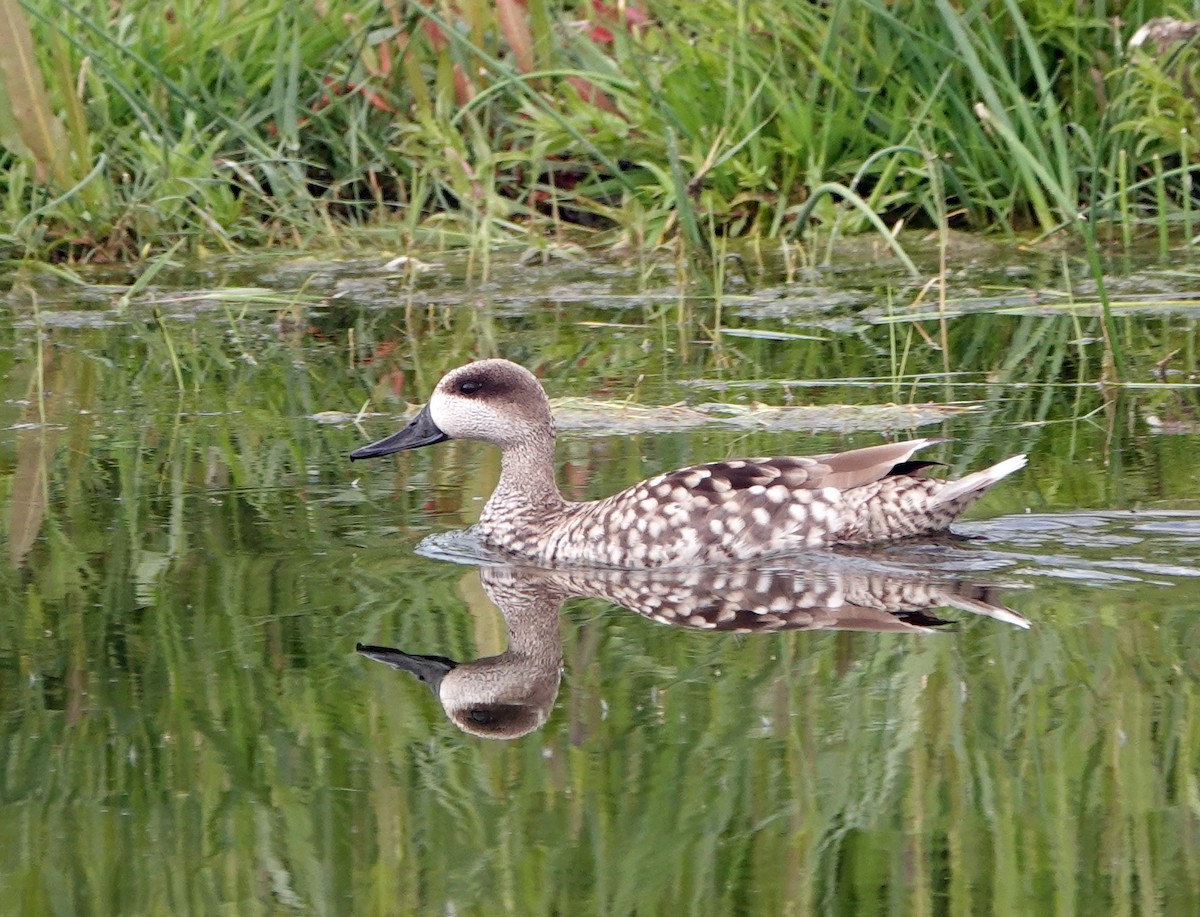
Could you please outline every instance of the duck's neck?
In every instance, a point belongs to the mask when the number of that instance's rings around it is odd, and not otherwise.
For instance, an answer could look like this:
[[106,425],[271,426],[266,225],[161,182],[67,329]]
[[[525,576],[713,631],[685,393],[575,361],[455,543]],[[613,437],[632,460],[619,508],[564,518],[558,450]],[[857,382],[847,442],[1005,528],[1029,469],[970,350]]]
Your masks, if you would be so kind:
[[551,437],[533,439],[510,445],[503,450],[500,480],[484,511],[483,518],[515,520],[522,517],[559,513],[565,504],[555,481],[555,440]]

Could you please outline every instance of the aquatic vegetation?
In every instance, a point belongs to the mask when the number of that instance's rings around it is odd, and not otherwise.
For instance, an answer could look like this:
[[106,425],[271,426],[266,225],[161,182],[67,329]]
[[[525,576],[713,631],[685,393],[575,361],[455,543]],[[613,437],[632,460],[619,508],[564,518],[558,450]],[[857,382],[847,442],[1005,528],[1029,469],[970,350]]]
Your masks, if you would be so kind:
[[[0,301],[0,531],[5,545],[0,576],[0,890],[20,914],[397,913],[629,914],[950,912],[1190,914],[1200,893],[1195,807],[1200,741],[1197,637],[1196,277],[1174,267],[1111,278],[1119,342],[1140,372],[1124,386],[1097,385],[1102,360],[1094,299],[1052,256],[1031,254],[1019,268],[948,276],[943,304],[918,300],[921,281],[862,269],[729,292],[720,302],[647,286],[636,265],[497,264],[486,290],[465,281],[467,252],[413,277],[387,269],[380,257],[324,262],[308,257],[207,258],[182,270],[168,257],[156,272],[30,264]],[[963,580],[1024,584],[1002,596],[1030,630],[964,614],[940,634],[804,633],[734,637],[666,627],[597,599],[573,599],[558,621],[564,677],[546,727],[504,748],[465,737],[426,690],[355,654],[359,642],[466,660],[503,652],[504,626],[474,571],[414,554],[418,539],[471,523],[497,474],[495,450],[454,441],[360,476],[345,457],[365,436],[353,426],[361,406],[398,417],[465,358],[500,353],[535,367],[566,417],[557,472],[574,499],[596,498],[656,471],[735,455],[830,451],[879,442],[878,430],[956,437],[954,474],[1029,448],[1020,487],[996,489],[958,547],[950,569],[935,544],[907,562]]]

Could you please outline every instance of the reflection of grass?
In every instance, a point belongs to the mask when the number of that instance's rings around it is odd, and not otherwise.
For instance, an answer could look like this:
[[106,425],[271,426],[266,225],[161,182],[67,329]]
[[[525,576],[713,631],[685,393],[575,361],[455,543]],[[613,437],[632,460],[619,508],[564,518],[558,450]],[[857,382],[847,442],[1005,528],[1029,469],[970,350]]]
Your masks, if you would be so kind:
[[[33,634],[8,617],[0,628],[5,657],[19,650],[28,672],[4,671],[6,776],[0,877],[27,914],[50,913],[44,886],[122,913],[209,910],[233,899],[243,911],[293,899],[306,909],[361,913],[428,912],[493,913],[499,899],[510,913],[861,913],[863,901],[952,897],[961,913],[982,912],[1001,900],[1011,912],[1039,912],[1051,889],[1078,909],[1117,906],[1127,888],[1166,874],[1163,913],[1187,913],[1196,862],[1187,803],[1200,736],[1194,687],[1180,671],[1194,595],[1147,613],[1119,591],[1077,610],[1077,588],[1050,587],[1017,597],[1038,626],[1018,636],[978,623],[937,639],[818,635],[742,640],[673,631],[593,603],[572,606],[564,626],[567,681],[547,729],[511,747],[466,740],[445,722],[425,687],[365,665],[349,652],[356,637],[385,636],[414,651],[472,657],[476,624],[455,593],[462,568],[430,567],[380,538],[338,545],[338,515],[316,506],[287,540],[324,551],[317,565],[284,561],[231,503],[185,508],[187,527],[209,526],[170,576],[147,571],[139,600],[121,591],[134,574],[121,550],[96,569],[97,581],[46,599]],[[97,598],[103,606],[71,616],[68,606]]]
[[[843,634],[743,640],[672,631],[592,602],[572,605],[564,621],[566,682],[548,728],[513,746],[472,743],[447,724],[425,689],[356,659],[355,640],[385,640],[413,651],[472,657],[482,628],[459,595],[463,569],[432,565],[410,553],[417,534],[469,518],[495,470],[495,451],[459,442],[366,469],[345,463],[357,431],[316,423],[318,411],[357,409],[369,390],[381,411],[422,400],[442,371],[480,350],[502,352],[541,371],[552,394],[639,405],[724,400],[746,414],[744,382],[756,401],[831,404],[940,399],[946,387],[984,407],[945,422],[963,466],[1031,447],[1036,459],[989,507],[1128,505],[1195,495],[1193,444],[1187,437],[1143,437],[1138,417],[1181,391],[1098,391],[1094,314],[948,314],[942,352],[915,335],[900,375],[890,358],[897,325],[845,309],[839,329],[787,336],[793,324],[748,316],[726,298],[721,324],[783,333],[726,337],[722,361],[703,342],[714,318],[707,300],[559,305],[550,297],[517,311],[506,300],[374,309],[211,291],[214,308],[173,310],[160,294],[175,354],[138,297],[106,326],[25,328],[10,322],[0,354],[9,401],[27,398],[34,374],[45,371],[44,444],[45,508],[21,568],[0,573],[0,701],[0,887],[21,913],[269,912],[410,913],[865,913],[946,901],[954,913],[1112,910],[1140,896],[1141,909],[1186,914],[1200,892],[1192,799],[1200,747],[1200,708],[1193,678],[1195,588],[1099,591],[1052,583],[1011,597],[1036,626],[1020,636],[977,621],[932,641]],[[711,427],[656,436],[562,437],[563,481],[593,497],[660,469],[738,453],[810,452],[876,440],[764,430],[727,432]],[[1192,347],[1195,321],[1172,312],[1148,328],[1118,327],[1131,354]],[[11,505],[25,479],[5,473],[2,498]]]

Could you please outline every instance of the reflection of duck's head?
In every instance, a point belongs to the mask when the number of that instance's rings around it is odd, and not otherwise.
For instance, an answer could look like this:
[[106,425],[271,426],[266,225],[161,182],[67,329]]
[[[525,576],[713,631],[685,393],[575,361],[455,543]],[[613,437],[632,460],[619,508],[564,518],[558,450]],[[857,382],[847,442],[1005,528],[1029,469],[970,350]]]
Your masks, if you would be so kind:
[[[413,675],[430,687],[452,722],[468,733],[487,738],[508,739],[520,737],[542,726],[548,717],[557,693],[561,668],[558,660],[549,660],[549,666],[529,665],[529,659],[512,655],[512,648],[500,655],[462,663],[440,656],[409,654],[394,648],[358,644],[356,648],[361,654]],[[560,647],[557,628],[552,636]]]
[[491,600],[502,610],[508,632],[508,646],[503,653],[460,663],[442,656],[418,655],[387,647],[358,645],[356,650],[366,656],[414,675],[432,689],[451,721],[465,732],[485,738],[510,739],[526,735],[545,724],[558,692],[562,666],[562,646],[558,616],[565,594],[535,578],[514,577],[494,580],[485,575],[482,580]]

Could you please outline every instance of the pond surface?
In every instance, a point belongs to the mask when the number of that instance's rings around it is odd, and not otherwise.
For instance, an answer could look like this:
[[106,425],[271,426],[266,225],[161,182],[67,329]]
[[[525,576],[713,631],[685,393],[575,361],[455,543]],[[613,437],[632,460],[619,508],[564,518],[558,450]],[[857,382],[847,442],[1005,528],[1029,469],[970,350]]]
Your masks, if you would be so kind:
[[[245,259],[161,273],[152,289],[125,299],[127,276],[19,274],[2,305],[4,601],[0,624],[0,896],[13,914],[650,914],[1194,914],[1200,895],[1200,275],[1177,267],[1114,267],[1115,347],[1127,370],[1125,385],[1101,385],[1106,350],[1092,289],[1064,256],[1033,256],[1014,269],[962,262],[944,294],[872,264],[791,278],[750,271],[721,297],[681,294],[669,268],[600,264],[522,265],[498,255],[488,282],[464,280],[469,265],[450,258],[421,274],[385,270],[385,259]],[[617,576],[542,576],[475,564],[455,533],[475,519],[499,472],[495,450],[460,441],[351,467],[349,451],[396,428],[447,368],[491,354],[518,360],[541,375],[560,419],[559,483],[571,498],[599,497],[664,469],[741,455],[816,454],[912,435],[955,437],[935,452],[956,474],[1026,451],[1030,466],[995,487],[950,537],[744,570],[696,571],[682,584]],[[377,660],[414,669],[432,683],[499,668],[525,692],[507,720],[442,704],[426,684]],[[745,594],[776,600],[768,627],[747,623]]]

